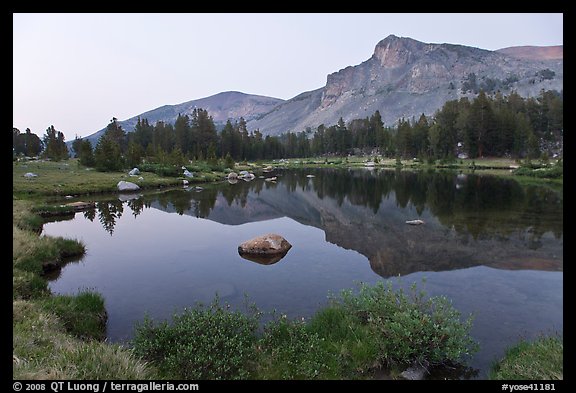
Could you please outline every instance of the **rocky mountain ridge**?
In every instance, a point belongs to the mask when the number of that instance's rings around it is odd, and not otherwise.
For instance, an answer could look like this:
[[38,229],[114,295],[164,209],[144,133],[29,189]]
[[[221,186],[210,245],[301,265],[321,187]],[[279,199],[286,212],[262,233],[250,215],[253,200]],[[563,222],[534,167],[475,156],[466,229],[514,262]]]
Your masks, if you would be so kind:
[[336,123],[341,116],[346,122],[356,118],[364,118],[379,110],[385,124],[391,125],[403,117],[409,119],[423,114],[431,115],[447,101],[466,96],[473,97],[481,87],[488,91],[500,90],[505,94],[514,90],[523,96],[536,96],[542,90],[563,90],[563,59],[530,60],[492,51],[459,45],[424,43],[416,40],[391,35],[378,43],[371,58],[358,65],[348,67],[327,76],[327,82],[324,87],[298,96],[284,102],[267,114],[248,122],[249,129],[259,128],[264,134],[277,134],[287,131],[299,132],[308,127],[315,128],[320,124],[331,125]]
[[[173,123],[179,113],[188,115],[196,107],[206,109],[213,118],[217,126],[221,126],[229,119],[235,121],[242,117],[246,120],[249,132],[258,129],[265,135],[278,135],[288,131],[299,132],[308,128],[315,130],[319,124],[334,125],[341,116],[345,121],[367,117],[379,110],[385,125],[393,125],[401,118],[417,118],[423,113],[429,117],[447,101],[467,97],[474,98],[480,89],[490,92],[500,91],[505,95],[515,91],[523,96],[537,96],[541,90],[563,90],[563,46],[547,47],[511,47],[493,51],[445,43],[425,43],[409,38],[390,35],[377,44],[371,57],[360,64],[344,68],[327,76],[326,86],[302,93],[288,100],[235,92],[226,92],[176,105],[166,105],[119,122],[127,132],[132,131],[138,117],[147,119],[152,124],[161,121]],[[88,137],[94,145],[104,129]]]

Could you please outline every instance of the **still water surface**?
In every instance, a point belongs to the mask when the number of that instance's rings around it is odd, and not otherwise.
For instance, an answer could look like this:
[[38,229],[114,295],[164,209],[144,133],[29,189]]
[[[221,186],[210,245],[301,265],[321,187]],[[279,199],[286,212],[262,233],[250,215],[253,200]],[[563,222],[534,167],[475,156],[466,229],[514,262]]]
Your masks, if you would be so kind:
[[[480,350],[469,363],[475,372],[465,377],[485,379],[492,362],[503,355],[506,347],[521,339],[563,332],[563,192],[544,187],[521,186],[513,180],[487,176],[440,173],[321,169],[276,171],[277,183],[256,179],[250,182],[211,184],[200,190],[192,188],[111,196],[98,201],[96,209],[76,214],[72,219],[44,224],[44,234],[77,238],[86,243],[87,253],[82,260],[68,264],[49,282],[53,293],[73,294],[83,289],[92,289],[104,295],[108,316],[107,337],[116,343],[131,340],[134,325],[147,314],[156,319],[168,319],[173,313],[198,302],[209,303],[217,292],[222,300],[236,307],[244,305],[245,295],[263,311],[277,310],[291,317],[309,317],[327,302],[328,294],[355,287],[358,282],[376,283],[385,279],[405,288],[415,281],[431,295],[446,295],[463,316],[474,314],[472,335],[480,344]],[[276,264],[264,265],[239,257],[237,247],[241,242],[268,232],[281,233],[294,247]],[[409,226],[405,220],[425,220],[425,225]]]

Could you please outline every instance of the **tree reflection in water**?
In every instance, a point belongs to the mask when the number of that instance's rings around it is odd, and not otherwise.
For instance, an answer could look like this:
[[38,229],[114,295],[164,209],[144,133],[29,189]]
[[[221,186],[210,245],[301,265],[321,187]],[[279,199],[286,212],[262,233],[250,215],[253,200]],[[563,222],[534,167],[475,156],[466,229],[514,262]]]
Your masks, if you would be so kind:
[[[135,217],[150,207],[233,225],[272,218],[287,216],[303,224],[321,228],[326,234],[326,240],[348,249],[354,249],[367,257],[373,270],[383,277],[425,270],[439,271],[481,265],[514,269],[547,265],[546,270],[562,270],[561,252],[551,260],[543,245],[548,233],[561,242],[563,231],[563,192],[540,186],[523,186],[514,180],[501,177],[433,171],[364,170],[319,169],[277,171],[277,184],[258,179],[248,182],[210,184],[199,192],[193,187],[159,192],[146,193],[125,202]],[[97,202],[95,210],[83,213],[90,221],[97,215],[105,230],[113,235],[115,223],[123,213],[123,202],[116,197]],[[425,217],[426,225],[411,227],[404,224],[406,220]]]

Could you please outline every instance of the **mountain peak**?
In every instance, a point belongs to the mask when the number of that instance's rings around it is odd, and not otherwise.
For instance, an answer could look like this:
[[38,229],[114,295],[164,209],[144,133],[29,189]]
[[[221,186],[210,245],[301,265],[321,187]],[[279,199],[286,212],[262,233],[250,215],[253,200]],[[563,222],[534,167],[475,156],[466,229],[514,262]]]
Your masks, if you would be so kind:
[[418,57],[418,53],[423,49],[426,44],[410,38],[404,37],[400,37],[393,35],[389,35],[376,45],[373,57],[377,59],[383,67],[390,68],[399,67],[411,63]]

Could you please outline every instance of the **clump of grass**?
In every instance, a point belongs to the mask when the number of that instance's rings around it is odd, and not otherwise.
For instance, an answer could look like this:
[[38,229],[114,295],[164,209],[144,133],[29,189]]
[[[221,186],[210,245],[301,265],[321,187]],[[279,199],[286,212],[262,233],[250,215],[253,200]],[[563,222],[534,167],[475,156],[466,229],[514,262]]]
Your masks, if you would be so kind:
[[19,200],[13,200],[13,224],[18,227],[18,228],[36,233],[40,233],[41,232],[44,221],[39,215],[32,213],[33,208],[31,203],[27,201]]
[[131,351],[125,348],[107,343],[95,341],[86,342],[73,337],[66,333],[65,324],[55,314],[48,312],[40,305],[29,301],[18,300],[13,302],[13,379],[54,379],[63,380],[86,379],[153,379],[157,378],[142,360],[137,359]]
[[32,208],[31,211],[41,217],[61,216],[68,215],[74,215],[75,211],[73,207],[64,205],[40,205]]
[[563,380],[563,338],[556,336],[547,337],[543,336],[531,342],[523,340],[516,345],[508,349],[503,359],[494,364],[490,373],[490,379],[503,380]]
[[100,294],[89,292],[82,292],[74,296],[59,295],[46,298],[41,303],[44,309],[57,315],[63,323],[67,332],[79,338],[89,340],[103,340],[106,335],[106,328],[107,314],[104,305],[104,300]]
[[333,304],[318,311],[310,321],[308,327],[310,331],[321,336],[323,340],[322,345],[324,349],[330,352],[335,359],[339,369],[339,374],[348,378],[356,378],[368,374],[373,370],[381,366],[378,362],[379,354],[379,348],[368,325],[364,324],[357,316],[344,309],[341,305]]
[[258,343],[259,356],[257,364],[256,379],[331,379],[339,377],[339,367],[331,353],[327,350],[324,344],[325,339],[309,329],[303,320],[290,320],[285,315],[273,320],[265,327],[263,336]]
[[47,281],[34,273],[24,271],[14,268],[13,271],[13,299],[36,299],[48,296],[50,293],[47,285]]
[[53,267],[58,267],[64,264],[66,258],[79,257],[85,253],[85,247],[83,243],[77,240],[67,239],[60,237],[39,237],[32,232],[26,231],[14,226],[13,229],[13,267],[20,270],[29,272],[40,275],[44,273],[45,267],[49,264]]
[[155,365],[162,377],[172,379],[246,379],[249,375],[249,367],[255,356],[256,330],[259,322],[255,315],[245,315],[238,311],[231,311],[221,304],[217,297],[208,307],[200,305],[192,309],[185,309],[183,313],[174,315],[171,324],[166,321],[156,324],[148,318],[136,326],[134,342],[135,353]]

